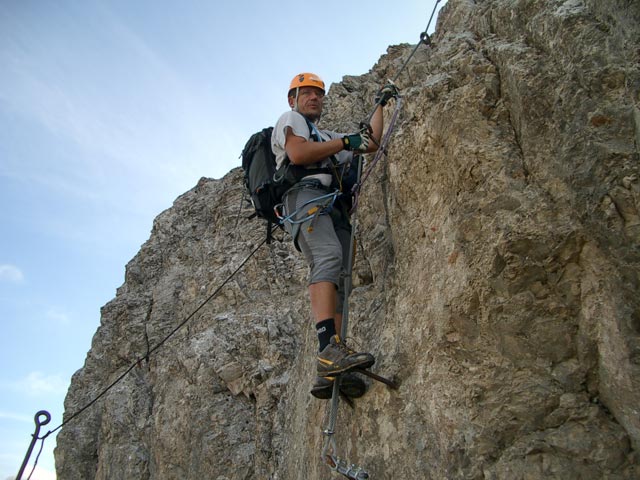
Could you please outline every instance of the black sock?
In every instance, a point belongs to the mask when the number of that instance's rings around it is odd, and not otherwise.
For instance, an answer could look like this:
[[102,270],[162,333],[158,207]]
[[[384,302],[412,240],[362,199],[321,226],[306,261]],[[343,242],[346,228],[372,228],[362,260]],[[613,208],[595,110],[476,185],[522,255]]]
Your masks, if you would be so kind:
[[333,337],[336,333],[335,323],[333,318],[328,318],[317,323],[316,326],[317,333],[319,344],[319,351],[322,351],[330,342],[331,337]]

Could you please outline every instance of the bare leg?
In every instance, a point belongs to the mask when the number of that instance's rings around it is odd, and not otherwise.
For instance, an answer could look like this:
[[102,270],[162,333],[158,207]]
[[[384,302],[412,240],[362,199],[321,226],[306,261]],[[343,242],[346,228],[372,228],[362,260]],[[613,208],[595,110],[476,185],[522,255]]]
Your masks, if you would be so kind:
[[[311,307],[313,316],[316,323],[329,318],[335,318],[336,303],[337,299],[336,286],[331,282],[318,282],[313,284],[309,285],[308,289],[310,297]],[[337,332],[338,331],[337,324],[336,324]]]

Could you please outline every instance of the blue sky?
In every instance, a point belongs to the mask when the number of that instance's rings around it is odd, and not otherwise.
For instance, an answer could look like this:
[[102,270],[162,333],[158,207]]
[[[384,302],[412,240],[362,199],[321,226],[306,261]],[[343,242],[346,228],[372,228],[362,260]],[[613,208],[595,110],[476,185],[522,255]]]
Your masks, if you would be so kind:
[[[157,0],[71,1],[1,0],[0,9],[0,289],[0,480],[16,475],[34,431],[33,415],[42,408],[51,412],[52,420],[44,432],[61,424],[64,397],[72,374],[82,366],[100,319],[100,307],[110,300],[123,282],[125,266],[149,236],[154,218],[202,177],[220,178],[239,164],[239,154],[249,134],[273,123],[287,107],[285,97],[290,78],[302,71],[316,72],[330,85],[344,76],[366,74],[391,44],[416,43],[428,20],[436,0],[292,2],[188,0],[179,2]],[[54,437],[48,439],[33,480],[52,480]]]

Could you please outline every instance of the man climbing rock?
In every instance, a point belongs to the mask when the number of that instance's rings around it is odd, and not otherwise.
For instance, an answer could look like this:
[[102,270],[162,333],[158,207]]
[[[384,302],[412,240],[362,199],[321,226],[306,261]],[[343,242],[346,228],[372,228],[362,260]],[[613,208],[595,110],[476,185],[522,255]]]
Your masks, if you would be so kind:
[[301,178],[284,196],[285,229],[291,234],[297,249],[303,253],[310,269],[308,287],[312,314],[315,322],[319,345],[317,361],[317,375],[311,393],[318,398],[330,398],[335,377],[342,374],[340,387],[343,394],[353,398],[363,395],[366,387],[363,380],[350,371],[355,368],[369,368],[375,361],[371,354],[352,350],[339,335],[341,327],[343,305],[346,300],[344,290],[344,275],[350,251],[351,226],[344,196],[336,197],[335,192],[341,190],[344,174],[355,154],[375,152],[383,129],[382,108],[396,91],[391,85],[383,88],[376,98],[378,106],[372,116],[369,126],[356,133],[344,134],[318,129],[316,125],[322,114],[325,91],[324,82],[314,73],[301,73],[293,78],[288,89],[288,102],[291,110],[284,113],[277,122],[272,133],[272,146],[279,172],[287,172],[283,167],[287,165],[296,170],[296,178]]

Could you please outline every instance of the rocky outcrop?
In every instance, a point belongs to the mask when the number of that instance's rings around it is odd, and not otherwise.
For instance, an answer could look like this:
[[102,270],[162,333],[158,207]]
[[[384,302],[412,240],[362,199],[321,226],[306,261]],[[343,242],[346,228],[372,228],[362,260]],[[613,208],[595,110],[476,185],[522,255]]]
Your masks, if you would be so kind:
[[[353,409],[341,406],[336,439],[340,455],[366,467],[372,478],[565,479],[631,479],[640,477],[640,302],[638,292],[640,268],[640,4],[631,0],[556,0],[449,0],[440,16],[432,48],[420,48],[398,80],[405,104],[387,156],[366,183],[357,216],[358,249],[351,302],[350,335],[377,356],[375,371],[400,380],[397,392],[375,383]],[[204,179],[155,220],[152,235],[126,269],[125,283],[105,308],[84,367],[75,375],[65,404],[68,416],[90,401],[139,357],[141,362],[96,404],[61,429],[56,450],[58,477],[65,479],[328,479],[328,467],[319,461],[328,404],[310,397],[315,343],[304,287],[307,267],[285,237],[259,249],[238,273],[225,282],[264,238],[264,229],[238,213],[242,188],[239,168],[219,180]],[[346,78],[331,88],[323,123],[349,132],[367,113],[377,87],[396,74],[413,47],[392,46],[366,76]],[[187,319],[187,323],[157,350],[149,351]]]

